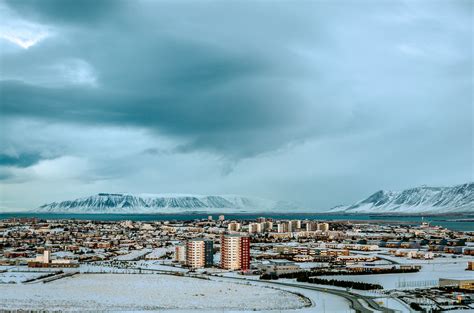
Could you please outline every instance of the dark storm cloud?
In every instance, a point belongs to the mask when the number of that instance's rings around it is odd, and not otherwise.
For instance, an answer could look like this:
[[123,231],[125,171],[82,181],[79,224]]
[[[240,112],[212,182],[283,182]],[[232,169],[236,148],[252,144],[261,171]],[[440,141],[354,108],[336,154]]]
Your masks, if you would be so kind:
[[[353,201],[380,188],[402,188],[423,183],[444,184],[461,183],[472,178],[472,1],[235,1],[228,3],[213,1],[39,1],[6,1],[11,12],[6,35],[0,27],[0,153],[27,157],[34,150],[41,156],[55,157],[48,162],[23,162],[22,168],[7,158],[0,174],[14,181],[21,175],[45,198],[47,188],[42,182],[63,179],[75,194],[77,189],[95,191],[96,177],[114,177],[115,182],[122,179],[121,191],[142,191],[161,186],[169,191],[249,193],[277,198],[303,198],[320,208]],[[24,187],[11,184],[8,193],[21,196]],[[329,192],[316,193],[318,188]]]
[[[68,121],[74,123],[131,126],[146,128],[154,132],[175,137],[183,141],[176,151],[211,150],[232,159],[249,157],[309,138],[356,131],[384,124],[379,117],[383,110],[396,114],[403,102],[427,103],[432,84],[444,84],[441,77],[446,77],[456,66],[460,72],[452,74],[459,78],[468,74],[458,65],[471,62],[469,58],[464,58],[453,64],[420,64],[417,60],[401,59],[395,45],[413,40],[396,28],[402,26],[408,32],[413,22],[397,23],[370,20],[354,29],[339,29],[340,23],[364,9],[348,3],[344,8],[328,4],[308,4],[307,9],[279,3],[271,10],[262,3],[250,5],[244,2],[227,7],[213,1],[204,7],[193,3],[175,4],[169,2],[132,4],[128,2],[90,1],[75,1],[70,4],[53,1],[15,1],[9,3],[15,10],[28,16],[35,13],[53,26],[58,25],[58,34],[24,53],[4,55],[1,60],[6,79],[17,79],[21,81],[2,81],[1,86],[1,112],[7,116],[39,118],[54,121]],[[90,67],[90,74],[98,86],[60,84],[86,65]],[[424,18],[425,23],[438,30],[436,41],[457,31],[442,28],[442,22]],[[59,74],[50,69],[64,68],[68,62],[78,65],[49,85],[47,80]],[[387,6],[373,6],[374,12],[385,13]],[[262,21],[261,13],[272,13],[272,19]],[[396,12],[404,7],[395,3],[388,6]],[[408,46],[405,53],[424,53]],[[70,27],[62,21],[85,22]],[[410,90],[414,81],[419,84],[418,90]],[[100,26],[86,22],[101,19]],[[390,43],[392,50],[378,51]],[[385,109],[378,109],[378,101],[383,101]],[[425,79],[434,81],[425,87],[423,83]],[[371,41],[379,41],[379,46],[371,46]],[[452,38],[455,45],[463,38]],[[77,80],[87,80],[87,77],[72,77]],[[380,31],[375,28],[379,23],[384,27]],[[119,11],[116,6],[128,7]],[[360,32],[368,34],[358,38]],[[356,60],[350,53],[353,49]]]
[[110,0],[82,0],[78,1],[46,0],[24,0],[18,1],[10,0],[6,0],[6,3],[13,9],[24,16],[41,21],[49,23],[92,23],[100,21],[105,16],[118,7],[122,1]]
[[[150,25],[124,19],[132,25],[120,32],[114,27],[105,26],[99,35],[90,28],[81,29],[73,28],[67,35],[74,37],[74,42],[51,39],[43,45],[19,55],[5,55],[2,59],[3,66],[10,76],[22,80],[25,64],[30,63],[26,70],[29,74],[26,80],[36,77],[41,82],[47,81],[44,65],[52,59],[60,62],[69,56],[83,58],[97,71],[99,86],[93,89],[88,86],[43,86],[17,81],[3,81],[1,87],[1,109],[4,114],[17,117],[26,116],[57,121],[69,121],[74,123],[128,125],[147,128],[153,131],[181,138],[185,142],[180,151],[209,150],[235,158],[247,157],[276,148],[302,134],[300,130],[295,131],[286,127],[299,122],[301,111],[306,105],[288,85],[287,75],[294,71],[306,72],[304,66],[297,59],[286,65],[279,65],[273,56],[264,54],[259,48],[232,47],[234,43],[232,37],[224,38],[222,42],[215,42],[202,35],[195,36],[188,29],[185,38],[165,30],[147,29]],[[158,18],[157,27],[168,27]]]
[[3,166],[9,166],[23,168],[36,164],[42,159],[45,159],[39,154],[29,153],[25,153],[27,154],[13,155],[0,154],[0,167]]

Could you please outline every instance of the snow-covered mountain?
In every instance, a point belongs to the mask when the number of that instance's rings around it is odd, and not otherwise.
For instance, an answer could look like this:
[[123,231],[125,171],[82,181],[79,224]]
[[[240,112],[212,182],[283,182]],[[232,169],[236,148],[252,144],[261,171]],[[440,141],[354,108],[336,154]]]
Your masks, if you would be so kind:
[[406,214],[417,214],[421,213],[434,214],[463,213],[474,213],[474,183],[468,183],[451,187],[430,187],[424,186],[408,189],[399,192],[379,190],[364,200],[348,206],[338,206],[333,208],[328,212],[335,213],[383,213]]
[[216,212],[221,213],[230,212],[234,213],[257,212],[281,212],[290,208],[297,209],[298,207],[289,203],[258,198],[232,195],[220,195],[216,196],[208,195],[187,195],[163,194],[159,195],[149,194],[124,194],[98,193],[100,194],[74,200],[50,203],[42,206],[35,210],[35,212],[74,213],[173,213],[196,212]]

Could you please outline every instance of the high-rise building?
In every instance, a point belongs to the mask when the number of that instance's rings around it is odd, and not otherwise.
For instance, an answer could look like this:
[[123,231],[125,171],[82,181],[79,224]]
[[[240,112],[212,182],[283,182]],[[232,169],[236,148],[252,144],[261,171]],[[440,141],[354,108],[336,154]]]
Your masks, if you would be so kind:
[[301,228],[301,220],[292,220],[289,222],[291,225],[291,229],[292,231],[296,231]]
[[176,261],[182,264],[186,264],[186,246],[184,245],[180,245],[175,247],[175,261]]
[[262,223],[262,231],[265,232],[271,232],[273,228],[273,222],[271,221],[266,221]]
[[205,267],[212,267],[214,264],[214,250],[213,241],[209,240],[205,240],[204,248],[205,258]]
[[240,268],[242,271],[246,271],[250,269],[250,238],[248,237],[241,237],[240,244]]
[[225,216],[223,215],[219,215],[219,221],[224,221],[225,220]]
[[277,229],[278,233],[281,233],[292,232],[292,226],[291,222],[285,221],[283,221],[278,224],[277,225]]
[[317,223],[313,221],[307,221],[306,224],[306,231],[316,231],[317,229]]
[[241,223],[240,223],[233,221],[228,224],[228,231],[240,231],[241,227]]
[[250,269],[250,238],[246,236],[236,235],[231,234],[229,235],[221,235],[221,266],[223,269],[236,270],[240,270],[245,271]]
[[186,244],[186,265],[193,269],[196,269],[205,267],[209,267],[213,265],[213,242],[209,240],[199,239],[189,240]]
[[261,233],[262,231],[262,227],[263,223],[249,223],[249,233]]
[[329,224],[327,223],[318,223],[317,228],[317,230],[324,232],[328,232],[329,230]]

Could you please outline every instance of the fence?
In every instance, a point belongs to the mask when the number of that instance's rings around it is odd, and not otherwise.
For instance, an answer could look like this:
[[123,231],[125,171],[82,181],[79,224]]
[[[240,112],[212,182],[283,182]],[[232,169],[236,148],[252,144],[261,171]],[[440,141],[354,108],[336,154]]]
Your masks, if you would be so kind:
[[437,280],[422,280],[418,281],[400,281],[397,283],[397,287],[400,288],[427,287],[438,287],[439,285],[439,281]]

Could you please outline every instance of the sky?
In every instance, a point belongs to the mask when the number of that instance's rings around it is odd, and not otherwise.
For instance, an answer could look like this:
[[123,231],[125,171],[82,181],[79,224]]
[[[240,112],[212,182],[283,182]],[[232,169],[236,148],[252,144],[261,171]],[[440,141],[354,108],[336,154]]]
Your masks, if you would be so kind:
[[0,211],[31,209],[48,202],[74,199],[102,192],[218,194],[235,194],[290,201],[315,210],[324,210],[340,204],[351,204],[381,189],[399,190],[420,185],[447,186],[474,181],[473,90],[473,2],[468,0],[439,1],[349,0],[326,1],[240,0],[228,2],[204,0],[142,1],[83,0],[77,1],[40,0],[0,1]]

